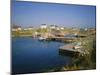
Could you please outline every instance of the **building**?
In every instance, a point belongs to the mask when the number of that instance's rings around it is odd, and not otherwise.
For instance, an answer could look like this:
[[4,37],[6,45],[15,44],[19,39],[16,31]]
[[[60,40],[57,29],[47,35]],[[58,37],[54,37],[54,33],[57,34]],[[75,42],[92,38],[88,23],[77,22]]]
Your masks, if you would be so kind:
[[50,28],[53,29],[57,29],[59,27],[55,25],[50,25]]
[[26,27],[28,28],[23,28],[23,30],[28,31],[35,29],[32,27]]
[[47,25],[45,24],[43,24],[39,27],[42,29],[46,29],[47,27]]
[[62,30],[64,30],[64,27],[59,28]]
[[18,26],[16,25],[12,27],[12,31],[21,31],[22,30],[21,26]]
[[58,28],[57,26],[56,30],[60,30],[59,26]]

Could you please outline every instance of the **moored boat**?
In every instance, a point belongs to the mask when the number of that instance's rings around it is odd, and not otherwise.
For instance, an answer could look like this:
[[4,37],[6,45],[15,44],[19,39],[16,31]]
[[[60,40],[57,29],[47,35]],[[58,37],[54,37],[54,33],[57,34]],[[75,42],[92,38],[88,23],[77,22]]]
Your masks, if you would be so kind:
[[46,40],[46,38],[42,37],[37,38],[40,40]]

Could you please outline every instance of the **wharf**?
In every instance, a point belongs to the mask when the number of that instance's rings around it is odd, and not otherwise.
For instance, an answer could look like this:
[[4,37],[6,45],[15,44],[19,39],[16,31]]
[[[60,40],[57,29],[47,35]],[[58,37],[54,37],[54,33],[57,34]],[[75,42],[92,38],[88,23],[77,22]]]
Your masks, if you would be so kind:
[[53,40],[65,42],[75,42],[77,38],[73,38],[65,37],[51,37],[46,39]]
[[80,45],[79,48],[75,49],[75,45],[73,44],[68,44],[70,45],[65,45],[60,47],[59,50],[62,51],[72,53],[78,53],[83,54],[84,53],[84,49],[83,51]]

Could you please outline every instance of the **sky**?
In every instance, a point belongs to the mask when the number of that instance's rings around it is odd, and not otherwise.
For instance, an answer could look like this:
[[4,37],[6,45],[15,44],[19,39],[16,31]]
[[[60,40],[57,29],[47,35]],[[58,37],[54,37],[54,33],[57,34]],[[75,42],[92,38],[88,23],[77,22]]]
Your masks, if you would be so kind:
[[53,24],[60,26],[69,27],[95,27],[96,23],[96,7],[94,6],[85,5],[81,5],[65,4],[49,3],[45,3],[33,2],[17,1],[12,1],[11,8],[11,23],[16,25],[20,25],[22,27],[27,27],[31,26],[36,27],[41,25],[42,24],[52,25]]

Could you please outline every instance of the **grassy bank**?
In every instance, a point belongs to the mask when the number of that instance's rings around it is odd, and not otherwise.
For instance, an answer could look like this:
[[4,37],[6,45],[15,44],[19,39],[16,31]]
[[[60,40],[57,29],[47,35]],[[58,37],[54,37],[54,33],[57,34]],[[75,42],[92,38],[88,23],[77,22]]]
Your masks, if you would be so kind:
[[65,64],[64,66],[55,68],[53,69],[48,70],[48,73],[50,71],[51,72],[64,71],[69,71],[82,70],[87,70],[96,69],[96,40],[95,35],[91,35],[85,38],[81,38],[80,40],[77,40],[82,42],[82,45],[86,53],[84,56],[80,56],[80,55],[76,57],[73,57],[72,59],[72,63],[71,63],[68,65]]

